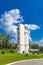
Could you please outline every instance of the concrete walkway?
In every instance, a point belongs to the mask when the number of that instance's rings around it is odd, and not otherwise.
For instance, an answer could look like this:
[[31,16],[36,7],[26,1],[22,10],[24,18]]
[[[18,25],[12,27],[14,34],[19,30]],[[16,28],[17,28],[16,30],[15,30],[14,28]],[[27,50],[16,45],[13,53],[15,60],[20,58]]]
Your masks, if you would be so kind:
[[43,59],[39,59],[37,60],[28,60],[16,62],[9,64],[7,65],[43,65]]

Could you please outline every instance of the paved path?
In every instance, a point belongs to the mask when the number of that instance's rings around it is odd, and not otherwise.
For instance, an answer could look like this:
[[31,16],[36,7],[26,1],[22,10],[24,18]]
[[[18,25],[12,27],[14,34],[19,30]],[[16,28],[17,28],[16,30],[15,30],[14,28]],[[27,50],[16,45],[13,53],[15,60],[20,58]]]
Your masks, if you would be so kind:
[[43,59],[38,59],[40,60],[32,60],[20,62],[18,62],[10,65],[43,65]]

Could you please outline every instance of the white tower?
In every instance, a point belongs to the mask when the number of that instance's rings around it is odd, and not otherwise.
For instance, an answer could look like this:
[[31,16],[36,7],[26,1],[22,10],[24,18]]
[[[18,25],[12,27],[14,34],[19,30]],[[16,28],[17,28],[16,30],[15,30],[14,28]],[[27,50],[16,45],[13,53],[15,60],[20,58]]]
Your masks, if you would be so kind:
[[18,39],[17,52],[20,53],[24,53],[22,52],[26,53],[30,53],[28,52],[29,48],[28,35],[28,31],[25,26],[26,25],[20,24],[18,26]]
[[28,36],[28,31],[25,26],[25,33],[24,31],[25,35],[24,38],[25,36],[24,40],[25,38],[25,53],[29,53],[29,38],[28,40],[29,36],[28,38],[29,34]]

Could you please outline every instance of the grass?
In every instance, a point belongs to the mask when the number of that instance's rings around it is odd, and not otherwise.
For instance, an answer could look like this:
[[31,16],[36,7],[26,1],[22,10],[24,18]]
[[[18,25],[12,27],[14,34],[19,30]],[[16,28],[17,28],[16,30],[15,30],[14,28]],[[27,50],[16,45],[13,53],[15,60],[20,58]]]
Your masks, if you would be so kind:
[[12,53],[9,53],[5,54],[0,54],[0,65],[4,65],[9,63],[22,60],[31,59],[43,58],[43,55],[41,54],[30,54],[27,56],[24,55],[26,54],[22,54]]

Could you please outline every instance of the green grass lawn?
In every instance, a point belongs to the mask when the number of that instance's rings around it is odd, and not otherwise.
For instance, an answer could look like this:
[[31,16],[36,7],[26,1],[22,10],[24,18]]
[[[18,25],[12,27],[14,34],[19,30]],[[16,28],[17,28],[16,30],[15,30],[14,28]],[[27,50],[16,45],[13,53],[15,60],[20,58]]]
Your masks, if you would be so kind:
[[26,54],[22,54],[12,53],[9,53],[5,54],[0,54],[0,65],[4,65],[9,63],[21,60],[32,59],[43,58],[43,55],[41,54],[30,54],[27,56],[24,55]]

